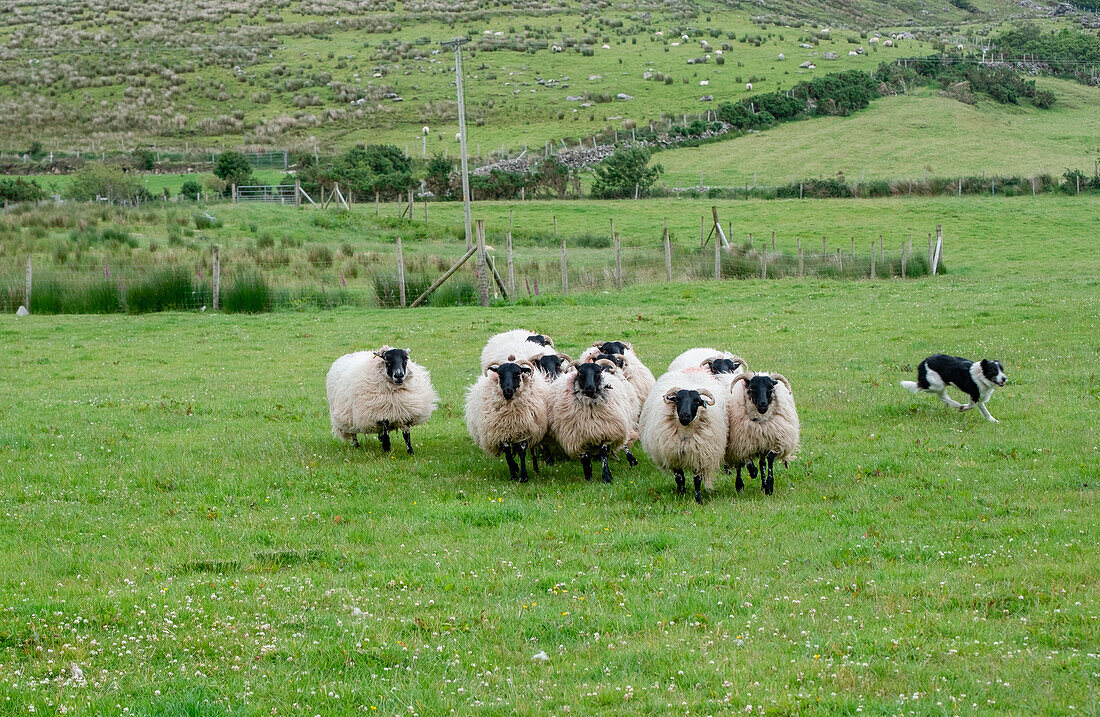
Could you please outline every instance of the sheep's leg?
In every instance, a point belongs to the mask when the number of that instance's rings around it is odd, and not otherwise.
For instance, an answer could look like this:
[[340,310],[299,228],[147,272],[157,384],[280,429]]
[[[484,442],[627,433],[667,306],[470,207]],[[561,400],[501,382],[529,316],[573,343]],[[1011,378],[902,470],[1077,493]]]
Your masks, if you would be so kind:
[[555,465],[555,460],[553,455],[551,451],[548,447],[544,446],[542,448],[543,454],[543,458],[546,465],[551,466]]
[[608,445],[605,444],[600,447],[599,454],[602,466],[602,479],[604,483],[612,483],[612,475],[609,466],[610,449]]
[[[526,462],[527,446],[527,442],[525,441],[520,443],[518,448],[520,469],[519,478],[519,483],[524,483],[528,482],[528,476]],[[532,451],[532,457],[534,460],[534,451]]]
[[738,492],[742,491],[744,487],[744,482],[741,475],[742,465],[738,464],[736,467],[736,480],[735,487]]
[[592,472],[591,457],[586,453],[580,455],[580,457],[584,474],[585,480],[589,482],[592,478]]
[[767,464],[768,474],[766,494],[771,495],[774,491],[774,461],[777,454],[773,452],[769,452],[767,455]]
[[695,474],[693,478],[694,482],[694,498],[697,503],[702,504],[701,488],[702,482],[702,476],[699,474]]
[[403,429],[402,433],[405,443],[407,447],[407,455],[414,455],[414,451],[411,440],[411,433],[409,429]]
[[510,478],[515,481],[518,477],[518,468],[513,457],[513,450],[510,443],[504,443],[502,447],[508,465]]
[[629,449],[625,450],[625,455],[630,466],[633,467],[638,465],[638,461]]
[[539,472],[538,456],[539,446],[533,446],[530,450],[531,460],[533,469],[536,474],[540,473]]
[[678,495],[684,495],[686,492],[686,481],[682,469],[674,469],[674,475],[677,487],[676,491]]
[[390,427],[388,421],[383,421],[379,423],[380,429],[380,436],[381,446],[384,452],[389,452],[391,448],[389,433]]
[[351,440],[353,447],[358,448],[360,447],[360,445],[357,434],[352,434],[351,436]]
[[759,469],[762,489],[765,494],[769,494],[767,481],[766,458],[765,456],[761,456],[759,460]]

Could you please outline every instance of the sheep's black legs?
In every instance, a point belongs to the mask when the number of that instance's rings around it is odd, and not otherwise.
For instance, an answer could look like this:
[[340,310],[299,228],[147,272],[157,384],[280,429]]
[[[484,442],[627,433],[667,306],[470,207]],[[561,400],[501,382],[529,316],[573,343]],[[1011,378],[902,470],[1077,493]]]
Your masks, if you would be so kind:
[[702,503],[701,489],[702,481],[702,476],[696,473],[693,478],[694,484],[694,497],[696,502],[700,504]]
[[759,470],[760,474],[762,491],[768,495],[767,482],[766,457],[761,456],[759,460]]
[[[520,443],[518,448],[520,469],[519,476],[519,482],[524,483],[528,482],[528,476],[526,463],[527,445],[526,441]],[[532,451],[532,458],[534,458],[534,451]]]
[[411,434],[409,429],[403,429],[402,433],[405,443],[407,447],[407,451],[408,455],[413,455],[414,452],[411,440]]
[[630,466],[633,467],[638,465],[638,461],[628,448],[625,452],[626,457]]
[[542,446],[543,454],[543,458],[545,463],[549,466],[555,465],[555,460],[553,455],[548,447]]
[[513,457],[513,453],[511,444],[505,443],[503,446],[503,450],[508,466],[511,480],[516,480],[518,477],[518,468]]
[[533,446],[530,450],[531,460],[533,469],[536,474],[540,473],[539,472],[538,456],[539,446]]
[[352,437],[352,443],[353,447],[358,448],[360,447],[360,445],[357,434],[353,434]]
[[757,471],[755,463],[753,460],[749,460],[746,465],[751,480],[755,480],[757,476]]
[[684,495],[686,492],[686,481],[682,469],[674,469],[674,476],[676,481],[677,491],[677,495]]
[[380,436],[381,446],[384,452],[389,452],[391,448],[390,438],[389,436],[390,426],[387,421],[383,421],[379,424],[381,429]]
[[606,483],[612,483],[612,475],[609,466],[609,459],[610,451],[609,446],[606,444],[600,447],[599,454],[602,466],[602,480]]
[[742,465],[736,465],[736,480],[735,487],[738,492],[742,491],[744,487],[744,482],[741,475]]
[[[768,476],[765,494],[771,495],[774,491],[774,461],[777,455],[774,451],[767,454],[767,462]],[[763,471],[763,460],[761,470]]]
[[586,481],[590,481],[592,477],[592,472],[591,457],[586,453],[580,456],[585,479]]

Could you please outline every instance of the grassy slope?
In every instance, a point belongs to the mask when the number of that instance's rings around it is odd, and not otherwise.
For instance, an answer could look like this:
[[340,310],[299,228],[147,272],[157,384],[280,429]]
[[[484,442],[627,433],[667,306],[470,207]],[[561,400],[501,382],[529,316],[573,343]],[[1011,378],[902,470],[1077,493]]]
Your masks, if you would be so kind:
[[786,124],[767,131],[716,144],[661,153],[655,158],[666,170],[663,181],[672,186],[697,186],[702,171],[704,185],[729,186],[751,183],[755,172],[761,185],[791,182],[791,177],[827,177],[843,172],[849,180],[871,179],[921,178],[925,175],[945,177],[981,174],[1037,174],[1044,170],[1059,176],[1067,168],[1079,168],[1090,173],[1100,153],[1100,89],[1088,88],[1072,82],[1048,79],[1039,85],[1056,93],[1059,102],[1053,111],[1004,106],[985,98],[975,107],[923,91],[918,95],[877,99],[868,110],[849,117],[829,118]]
[[[535,307],[288,314],[251,318],[205,314],[126,317],[1,318],[0,393],[0,559],[8,566],[0,587],[0,704],[108,711],[121,703],[140,713],[259,714],[277,710],[341,715],[374,706],[383,714],[471,709],[528,714],[746,710],[748,704],[783,713],[970,713],[1089,714],[1100,709],[1091,683],[1100,636],[1097,545],[1097,402],[1095,326],[1100,318],[1090,213],[1023,199],[974,202],[959,224],[987,229],[980,239],[949,244],[950,275],[912,282],[757,281],[659,286]],[[756,366],[782,370],[794,383],[804,426],[803,456],[777,477],[777,494],[766,501],[753,484],[737,496],[726,478],[702,508],[674,497],[671,477],[618,465],[614,485],[584,484],[575,465],[558,465],[523,487],[506,482],[503,465],[470,448],[461,420],[462,388],[473,379],[480,345],[489,333],[518,324],[546,331],[571,353],[598,337],[626,335],[657,371],[685,345],[718,344],[735,347]],[[374,441],[361,451],[335,443],[327,431],[321,383],[330,360],[344,351],[387,342],[407,345],[431,367],[444,404],[427,427],[414,431],[419,455],[382,457]],[[990,404],[1000,426],[948,411],[929,397],[911,397],[896,386],[925,354],[942,349],[1004,359],[1012,381]],[[818,202],[790,223],[865,217],[869,202]],[[742,204],[749,212],[797,211],[800,203]],[[81,665],[89,686],[64,685],[70,661]],[[895,219],[924,202],[888,204]],[[950,200],[935,200],[943,213],[963,211]],[[530,661],[539,649],[551,654],[548,665]]]

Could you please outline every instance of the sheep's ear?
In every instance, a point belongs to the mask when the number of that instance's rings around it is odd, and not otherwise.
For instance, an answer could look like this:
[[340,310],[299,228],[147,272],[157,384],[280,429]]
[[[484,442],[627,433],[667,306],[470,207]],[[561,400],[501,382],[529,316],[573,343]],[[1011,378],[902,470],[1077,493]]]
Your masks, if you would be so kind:
[[601,353],[602,353],[603,346],[605,342],[597,341],[592,344],[592,348],[593,347],[600,349]]
[[521,372],[525,374],[530,374],[533,370],[531,366],[525,363],[526,364],[521,364]]
[[486,367],[484,375],[488,376],[486,375],[491,371],[495,373],[498,372],[499,367],[499,363],[495,362]]
[[404,349],[403,349],[407,357],[408,356],[411,354],[411,348],[406,348]]
[[664,398],[665,401],[671,404],[675,403],[677,394],[673,391],[665,395]]
[[631,342],[627,341],[623,341],[621,342],[626,349],[633,350],[633,347]]
[[[715,397],[709,390],[705,389],[699,389],[698,392],[703,400],[703,406],[708,407],[713,406],[716,401]],[[710,399],[708,404],[707,399]]]

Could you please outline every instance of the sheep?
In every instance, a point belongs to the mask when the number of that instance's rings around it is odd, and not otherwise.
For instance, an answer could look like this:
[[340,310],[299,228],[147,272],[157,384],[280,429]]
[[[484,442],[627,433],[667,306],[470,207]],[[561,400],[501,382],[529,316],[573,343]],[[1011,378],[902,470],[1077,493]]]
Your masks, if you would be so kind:
[[570,366],[573,360],[565,353],[555,353],[552,349],[544,348],[540,351],[536,351],[529,359],[536,370],[547,383],[551,383],[565,371],[566,367]]
[[751,83],[746,83],[746,91],[752,91],[753,87],[752,83],[750,82]]
[[729,426],[726,450],[726,463],[737,468],[736,488],[739,492],[744,486],[741,476],[741,467],[747,463],[750,476],[755,479],[756,473],[754,462],[758,458],[763,491],[768,495],[773,493],[774,485],[773,464],[777,458],[785,464],[798,453],[800,425],[790,384],[785,377],[778,373],[762,374],[749,372],[742,374],[733,379],[730,398],[727,403]]
[[672,361],[666,371],[671,372],[687,371],[702,368],[708,369],[714,375],[725,375],[731,378],[745,371],[746,367],[744,359],[730,352],[707,348],[694,348],[683,352]]
[[622,355],[625,361],[622,371],[628,383],[633,387],[638,400],[639,413],[641,405],[649,394],[655,382],[655,378],[653,374],[641,361],[634,351],[631,343],[624,341],[597,341],[581,355],[580,361],[588,361],[593,359],[601,353]]
[[414,454],[409,428],[426,422],[438,404],[439,398],[431,383],[430,374],[426,368],[409,360],[410,349],[396,349],[387,345],[375,351],[361,351],[344,355],[333,363],[326,377],[326,388],[332,432],[335,437],[359,447],[358,433],[378,433],[383,451],[390,451],[389,431],[401,430],[409,456]]
[[[468,433],[481,450],[495,456],[504,453],[512,479],[525,484],[528,480],[526,457],[528,447],[532,449],[532,466],[537,472],[537,460],[534,449],[545,437],[548,426],[548,400],[550,384],[535,375],[535,369],[530,361],[509,356],[508,361],[489,365],[476,383],[468,388],[465,406],[465,419]],[[519,458],[518,471],[514,456]]]
[[494,362],[498,363],[507,361],[509,356],[515,356],[519,359],[527,359],[541,354],[547,348],[553,348],[553,342],[550,337],[522,329],[515,329],[492,336],[486,343],[481,354],[481,369],[482,373]]
[[573,370],[559,377],[550,387],[549,418],[551,436],[570,458],[580,458],[586,481],[592,478],[592,457],[597,455],[602,465],[602,480],[610,484],[612,477],[608,462],[611,455],[637,438],[632,392],[620,369],[611,361],[603,359],[588,363],[576,362],[572,364]]
[[695,502],[702,503],[701,486],[713,491],[714,477],[723,462],[727,443],[728,423],[726,404],[726,389],[710,375],[696,371],[667,373],[658,380],[643,405],[640,424],[640,438],[645,452],[659,468],[673,472],[680,496],[686,492],[685,469],[693,474]]

